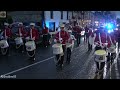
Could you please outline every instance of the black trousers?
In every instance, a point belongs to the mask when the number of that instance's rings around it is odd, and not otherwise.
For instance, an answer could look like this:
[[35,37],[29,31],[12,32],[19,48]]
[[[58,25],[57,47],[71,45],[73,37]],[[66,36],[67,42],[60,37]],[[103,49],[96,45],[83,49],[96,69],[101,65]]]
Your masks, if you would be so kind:
[[48,46],[48,35],[43,35],[43,44],[44,46]]
[[[94,61],[96,62],[97,69],[99,70],[103,70],[105,65],[105,62],[100,62],[100,64],[99,66],[99,62]],[[95,52],[97,50],[99,50],[103,48],[96,46],[95,48]],[[104,48],[105,51],[107,49],[105,48]]]
[[81,35],[79,34],[77,34],[77,44],[78,46],[81,42]]
[[89,42],[88,40],[88,50],[92,50],[92,46]]
[[85,33],[84,37],[84,41],[88,42],[88,37],[89,39],[88,33]]
[[107,61],[111,61],[111,64],[113,62],[116,56],[116,53],[110,53],[112,54],[108,53],[107,60]]
[[7,55],[10,55],[11,44],[10,43],[11,39],[9,38],[8,37],[7,41],[9,45],[8,49],[7,47],[8,51],[7,49]]
[[[64,54],[62,56],[60,54],[56,55],[57,61],[59,62],[57,63],[58,65],[62,65],[64,61]],[[62,45],[63,51],[65,53],[66,46],[65,45]],[[61,59],[59,60],[60,57],[61,56]],[[59,61],[58,60],[59,60]]]
[[120,40],[118,40],[118,50],[119,52],[120,44]]
[[71,58],[71,48],[67,48],[67,61],[70,62]]

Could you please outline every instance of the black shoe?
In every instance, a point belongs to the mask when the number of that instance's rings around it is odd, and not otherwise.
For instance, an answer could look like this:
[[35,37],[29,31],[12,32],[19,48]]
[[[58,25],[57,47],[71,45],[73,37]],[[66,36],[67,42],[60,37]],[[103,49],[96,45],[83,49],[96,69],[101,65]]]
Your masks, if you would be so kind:
[[60,64],[60,69],[63,69],[63,64]]
[[33,58],[33,61],[35,61],[35,58]]

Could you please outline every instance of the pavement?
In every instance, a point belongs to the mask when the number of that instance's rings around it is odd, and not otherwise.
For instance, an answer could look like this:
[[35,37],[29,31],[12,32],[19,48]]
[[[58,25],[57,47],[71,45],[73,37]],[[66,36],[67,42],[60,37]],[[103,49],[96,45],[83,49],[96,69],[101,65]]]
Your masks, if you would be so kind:
[[[27,56],[26,52],[22,53],[14,52],[16,51],[11,50],[11,56],[4,56],[0,55],[0,75],[10,76],[15,76],[15,79],[95,79],[95,75],[96,67],[93,57],[94,59],[94,50],[90,51],[88,51],[87,44],[83,42],[83,37],[81,40],[81,45],[78,47],[77,48],[75,44],[75,47],[72,53],[71,62],[70,64],[67,64],[64,62],[63,70],[60,70],[56,69],[55,63],[54,60],[55,58],[52,52],[52,45],[46,48],[41,46],[37,48],[36,53],[36,60],[34,61],[29,60],[28,56]],[[105,75],[104,74],[105,78],[109,78],[109,69],[108,67],[106,74]],[[0,79],[8,79],[8,77],[4,77],[2,76]],[[115,66],[112,67],[113,71],[115,71],[114,68]],[[118,63],[117,64],[120,68],[119,64]]]

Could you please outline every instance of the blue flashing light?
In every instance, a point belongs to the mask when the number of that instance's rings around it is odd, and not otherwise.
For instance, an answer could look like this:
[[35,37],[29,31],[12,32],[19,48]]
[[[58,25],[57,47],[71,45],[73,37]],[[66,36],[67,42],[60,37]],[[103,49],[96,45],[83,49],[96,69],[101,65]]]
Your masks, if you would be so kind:
[[113,29],[114,28],[113,24],[109,23],[106,25],[107,30],[108,29]]
[[48,28],[49,28],[49,22],[47,20],[45,23]]
[[108,33],[111,33],[111,30],[108,30]]
[[108,34],[109,33],[113,32],[113,30],[108,30]]

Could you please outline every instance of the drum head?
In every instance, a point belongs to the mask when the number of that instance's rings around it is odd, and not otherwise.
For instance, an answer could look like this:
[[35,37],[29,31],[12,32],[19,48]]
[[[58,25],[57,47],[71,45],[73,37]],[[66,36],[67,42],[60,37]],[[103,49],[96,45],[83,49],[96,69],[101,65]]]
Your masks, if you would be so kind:
[[95,55],[105,55],[106,53],[106,51],[104,50],[97,50],[96,52],[95,50]]
[[55,44],[51,47],[61,47],[63,45],[61,44],[57,44],[59,43]]
[[73,45],[70,43],[66,43],[66,47],[71,47]]

